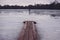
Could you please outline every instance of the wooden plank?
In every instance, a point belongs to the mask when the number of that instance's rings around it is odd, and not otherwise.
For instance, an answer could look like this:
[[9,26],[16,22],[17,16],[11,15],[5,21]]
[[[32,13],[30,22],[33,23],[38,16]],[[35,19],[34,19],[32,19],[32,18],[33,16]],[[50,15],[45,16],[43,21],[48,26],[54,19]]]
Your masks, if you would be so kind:
[[18,40],[38,40],[38,35],[36,27],[36,22],[32,21],[24,21],[24,27],[21,32],[19,37]]

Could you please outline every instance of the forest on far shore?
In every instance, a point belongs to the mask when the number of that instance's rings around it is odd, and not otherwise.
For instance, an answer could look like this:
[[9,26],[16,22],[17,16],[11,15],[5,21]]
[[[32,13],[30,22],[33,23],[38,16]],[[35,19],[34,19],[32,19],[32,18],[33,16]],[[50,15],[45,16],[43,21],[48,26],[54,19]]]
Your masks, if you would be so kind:
[[13,5],[9,6],[11,5],[7,5],[1,6],[0,4],[0,9],[60,9],[60,3],[56,3],[54,2],[50,4],[38,4],[25,6]]

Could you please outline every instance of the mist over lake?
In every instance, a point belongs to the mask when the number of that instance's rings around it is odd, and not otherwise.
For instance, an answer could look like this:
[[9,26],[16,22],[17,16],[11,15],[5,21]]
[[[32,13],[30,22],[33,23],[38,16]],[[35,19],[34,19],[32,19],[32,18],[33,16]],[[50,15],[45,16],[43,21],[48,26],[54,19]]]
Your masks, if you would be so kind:
[[60,10],[53,10],[39,9],[32,9],[31,8],[30,13],[29,15],[29,10],[27,9],[0,9],[0,40],[17,40],[18,36],[21,31],[21,28],[22,30],[24,23],[23,25],[23,21],[36,21],[37,24],[36,25],[38,32],[39,35],[41,39],[38,40],[60,40]]

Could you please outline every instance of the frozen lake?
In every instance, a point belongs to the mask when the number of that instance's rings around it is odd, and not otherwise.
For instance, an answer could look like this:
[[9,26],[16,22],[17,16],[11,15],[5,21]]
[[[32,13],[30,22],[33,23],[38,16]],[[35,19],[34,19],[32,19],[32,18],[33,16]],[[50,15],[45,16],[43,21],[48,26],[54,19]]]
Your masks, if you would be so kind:
[[[36,21],[37,22],[36,26],[38,31],[38,33],[41,39],[39,40],[60,40],[60,10],[36,10],[38,9],[34,10],[31,10],[30,13],[30,15],[28,9],[0,9],[0,40],[17,40],[18,36],[21,31],[21,28],[22,30],[24,23],[23,25],[23,21],[29,20],[30,21]],[[57,15],[55,17],[51,16],[51,14]]]

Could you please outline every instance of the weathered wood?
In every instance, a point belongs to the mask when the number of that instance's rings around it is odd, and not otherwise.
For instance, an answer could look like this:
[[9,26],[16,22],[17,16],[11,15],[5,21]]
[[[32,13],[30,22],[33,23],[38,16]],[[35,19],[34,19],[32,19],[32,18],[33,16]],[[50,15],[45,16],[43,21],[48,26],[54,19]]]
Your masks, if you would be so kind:
[[36,28],[36,22],[32,21],[24,21],[23,24],[24,22],[24,27],[21,32],[19,37],[18,40],[38,40],[38,34]]

